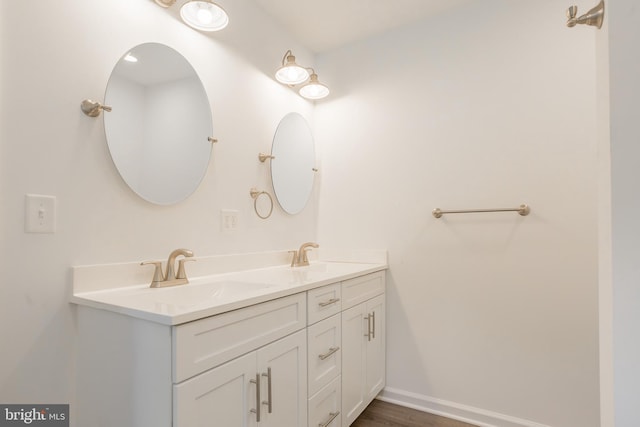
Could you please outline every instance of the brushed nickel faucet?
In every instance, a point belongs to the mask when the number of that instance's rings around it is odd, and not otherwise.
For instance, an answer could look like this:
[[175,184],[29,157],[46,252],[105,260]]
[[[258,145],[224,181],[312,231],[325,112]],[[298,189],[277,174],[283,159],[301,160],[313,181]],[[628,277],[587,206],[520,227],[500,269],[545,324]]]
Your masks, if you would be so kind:
[[308,266],[309,262],[307,254],[307,251],[311,250],[311,248],[317,248],[320,246],[316,243],[312,242],[306,242],[301,245],[298,251],[288,251],[293,254],[293,259],[292,257],[291,267],[302,266]]
[[[177,249],[171,252],[167,261],[166,272],[164,275],[162,272],[162,265],[161,261],[145,261],[140,264],[145,265],[155,265],[154,275],[150,287],[155,288],[166,287],[180,285],[189,283],[184,266],[184,262],[195,261],[197,260],[191,258],[193,257],[193,251],[186,249]],[[175,268],[175,262],[178,256],[183,256],[183,259],[178,260],[178,269],[176,275]]]

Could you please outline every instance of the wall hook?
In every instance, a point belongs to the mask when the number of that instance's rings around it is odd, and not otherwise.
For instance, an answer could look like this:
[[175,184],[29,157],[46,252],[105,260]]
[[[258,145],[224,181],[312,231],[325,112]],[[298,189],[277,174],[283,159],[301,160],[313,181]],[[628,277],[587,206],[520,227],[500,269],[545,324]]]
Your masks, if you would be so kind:
[[99,102],[96,102],[89,99],[84,99],[81,104],[81,109],[86,116],[93,117],[99,117],[101,110],[107,111],[111,113],[112,109],[110,106],[103,105]]
[[600,0],[599,4],[592,8],[585,14],[577,18],[578,8],[576,5],[572,6],[567,9],[567,19],[568,17],[567,26],[569,27],[573,27],[578,24],[584,24],[597,27],[599,30],[602,26],[604,17],[604,8],[605,10],[604,0]]

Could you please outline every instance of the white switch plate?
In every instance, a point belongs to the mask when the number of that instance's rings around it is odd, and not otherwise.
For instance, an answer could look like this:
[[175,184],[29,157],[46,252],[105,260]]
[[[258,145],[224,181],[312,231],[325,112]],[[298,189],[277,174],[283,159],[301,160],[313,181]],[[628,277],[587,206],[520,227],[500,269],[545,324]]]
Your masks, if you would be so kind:
[[233,231],[237,229],[238,225],[238,210],[223,209],[221,212],[221,231]]
[[25,232],[30,233],[55,233],[56,229],[56,197],[54,196],[27,194],[25,198]]

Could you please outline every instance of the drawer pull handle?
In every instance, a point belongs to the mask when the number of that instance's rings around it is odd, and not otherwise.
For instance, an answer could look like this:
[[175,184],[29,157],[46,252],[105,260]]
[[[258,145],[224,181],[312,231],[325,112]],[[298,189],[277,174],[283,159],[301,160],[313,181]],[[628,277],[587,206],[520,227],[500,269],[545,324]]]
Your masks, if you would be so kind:
[[256,379],[254,380],[250,380],[250,383],[256,384],[256,409],[251,409],[250,412],[256,414],[256,422],[260,422],[261,418],[261,409],[260,400],[261,402],[260,393],[260,388],[261,390],[260,381],[260,375],[258,372],[256,375]]
[[271,367],[269,367],[266,374],[262,372],[262,376],[266,376],[267,378],[267,401],[263,401],[262,404],[268,405],[268,413],[272,413],[272,390],[271,371]]
[[317,424],[320,427],[328,427],[333,421],[340,413],[340,411],[335,411],[337,412],[332,412],[330,413],[330,417],[326,422]]
[[340,347],[331,347],[328,352],[324,354],[320,354],[318,357],[322,360],[325,360],[340,349]]
[[340,298],[332,298],[327,301],[318,303],[319,306],[321,307],[325,307],[336,303],[340,301]]

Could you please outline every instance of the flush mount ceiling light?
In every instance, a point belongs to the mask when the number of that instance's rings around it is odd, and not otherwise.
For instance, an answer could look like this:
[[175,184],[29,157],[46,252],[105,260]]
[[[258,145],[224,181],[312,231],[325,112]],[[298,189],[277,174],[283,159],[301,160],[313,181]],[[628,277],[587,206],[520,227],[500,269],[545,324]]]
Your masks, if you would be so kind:
[[300,84],[305,84],[299,89],[299,93],[303,98],[314,100],[321,99],[329,95],[329,88],[325,85],[319,82],[318,76],[312,68],[306,68],[300,65],[295,62],[295,57],[289,49],[284,55],[281,66],[275,73],[276,80],[291,87]]
[[300,88],[299,93],[303,98],[314,100],[324,98],[330,94],[329,88],[325,85],[319,82],[317,74],[312,70],[309,81]]
[[276,71],[275,78],[281,83],[289,85],[296,85],[305,82],[309,77],[309,73],[306,68],[299,65],[295,62],[295,57],[289,49],[285,54],[282,60],[282,66]]
[[203,31],[217,31],[223,29],[228,25],[229,19],[227,14],[221,7],[212,1],[208,0],[190,0],[181,7],[180,12],[181,17],[186,24],[196,29]]

